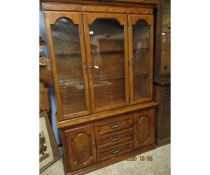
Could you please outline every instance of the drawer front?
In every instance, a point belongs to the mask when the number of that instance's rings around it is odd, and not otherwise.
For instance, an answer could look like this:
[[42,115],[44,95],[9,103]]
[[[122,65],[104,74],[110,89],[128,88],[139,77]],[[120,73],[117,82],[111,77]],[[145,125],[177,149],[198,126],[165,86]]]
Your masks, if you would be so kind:
[[131,116],[129,115],[122,115],[118,117],[113,117],[110,119],[105,120],[97,122],[96,123],[95,128],[96,126],[96,134],[101,135],[108,134],[106,133],[118,131],[122,129],[129,128],[131,128],[133,125],[133,121]]
[[98,162],[105,161],[105,160],[114,158],[114,157],[122,155],[129,152],[133,149],[133,142],[131,141],[128,142],[119,144],[113,146],[109,146],[109,147],[103,149],[99,149],[97,153],[97,158]]
[[116,145],[116,144],[124,142],[124,143],[128,141],[132,141],[133,137],[133,128],[128,128],[130,129],[125,129],[120,131],[112,132],[109,134],[107,134],[103,136],[98,137],[96,141],[97,141],[97,145],[99,149],[101,149],[108,146],[112,145]]

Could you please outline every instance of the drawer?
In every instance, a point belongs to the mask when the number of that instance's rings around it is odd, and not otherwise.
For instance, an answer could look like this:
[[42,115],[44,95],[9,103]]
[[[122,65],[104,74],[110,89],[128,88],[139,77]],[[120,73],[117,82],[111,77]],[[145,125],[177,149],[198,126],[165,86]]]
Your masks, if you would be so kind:
[[115,145],[119,143],[124,142],[124,143],[128,141],[131,141],[133,138],[133,128],[127,128],[129,129],[119,130],[121,131],[112,132],[108,134],[98,137],[96,141],[97,141],[97,144],[98,148],[102,148],[101,149],[110,145]]
[[129,115],[121,115],[118,117],[112,117],[111,119],[107,119],[102,121],[96,122],[95,126],[96,128],[95,127],[96,131],[96,134],[101,135],[106,134],[110,132],[116,131],[127,128],[131,128],[133,125],[133,121],[131,116]]
[[132,151],[133,147],[133,142],[131,141],[128,142],[119,144],[112,146],[106,147],[108,148],[100,149],[98,150],[97,157],[98,162],[104,161],[108,159],[114,158],[114,157],[122,155],[131,151]]

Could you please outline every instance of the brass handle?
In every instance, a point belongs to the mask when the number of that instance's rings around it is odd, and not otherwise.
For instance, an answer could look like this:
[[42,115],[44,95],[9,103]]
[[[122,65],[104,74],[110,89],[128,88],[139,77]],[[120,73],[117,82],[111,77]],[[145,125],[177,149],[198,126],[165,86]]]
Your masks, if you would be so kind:
[[116,154],[120,152],[121,150],[118,148],[114,149],[110,150],[110,151],[112,154]]
[[111,136],[111,141],[114,142],[119,140],[121,138],[118,136],[113,136],[112,138]]
[[119,128],[120,124],[120,122],[119,122],[115,124],[113,124],[107,125],[112,129],[114,129]]

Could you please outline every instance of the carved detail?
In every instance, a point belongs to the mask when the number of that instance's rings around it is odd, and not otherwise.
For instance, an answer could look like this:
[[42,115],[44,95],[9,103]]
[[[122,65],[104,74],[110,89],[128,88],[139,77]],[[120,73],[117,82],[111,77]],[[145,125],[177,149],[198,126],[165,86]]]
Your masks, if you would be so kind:
[[143,143],[142,144],[147,142],[148,140],[149,138],[150,140],[150,134],[151,120],[149,116],[145,115],[146,116],[142,116],[138,122],[137,127],[138,132],[138,136],[139,142]]
[[78,133],[72,140],[72,147],[76,149],[73,149],[73,153],[74,151],[76,155],[75,159],[75,163],[78,164],[88,164],[89,161],[92,157],[92,152],[91,137],[90,135],[84,132],[80,132],[82,133]]
[[92,125],[88,125],[82,127],[71,129],[66,131],[66,139],[68,147],[68,155],[71,171],[73,171],[86,167],[95,163],[96,159],[96,147],[91,144],[96,141],[93,140],[95,139],[94,132],[94,126]]
[[148,145],[153,143],[154,139],[154,132],[153,127],[154,121],[153,119],[154,115],[153,110],[150,110],[146,111],[134,114],[135,126],[134,145],[135,149],[137,149]]

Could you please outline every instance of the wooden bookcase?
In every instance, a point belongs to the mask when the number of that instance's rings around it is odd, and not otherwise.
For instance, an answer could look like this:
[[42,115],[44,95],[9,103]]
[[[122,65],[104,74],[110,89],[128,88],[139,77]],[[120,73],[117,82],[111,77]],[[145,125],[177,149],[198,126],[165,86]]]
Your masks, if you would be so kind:
[[[54,84],[57,102],[57,125],[61,130],[61,134],[64,151],[64,165],[66,174],[83,174],[108,165],[118,161],[129,156],[135,155],[155,148],[155,108],[158,104],[153,100],[154,44],[154,18],[153,11],[157,5],[157,1],[147,0],[142,1],[130,0],[115,0],[107,2],[103,1],[77,1],[65,0],[58,2],[47,0],[42,3],[42,7],[45,17],[46,28],[49,50],[53,72]],[[114,157],[119,157],[119,159],[114,159]]]

